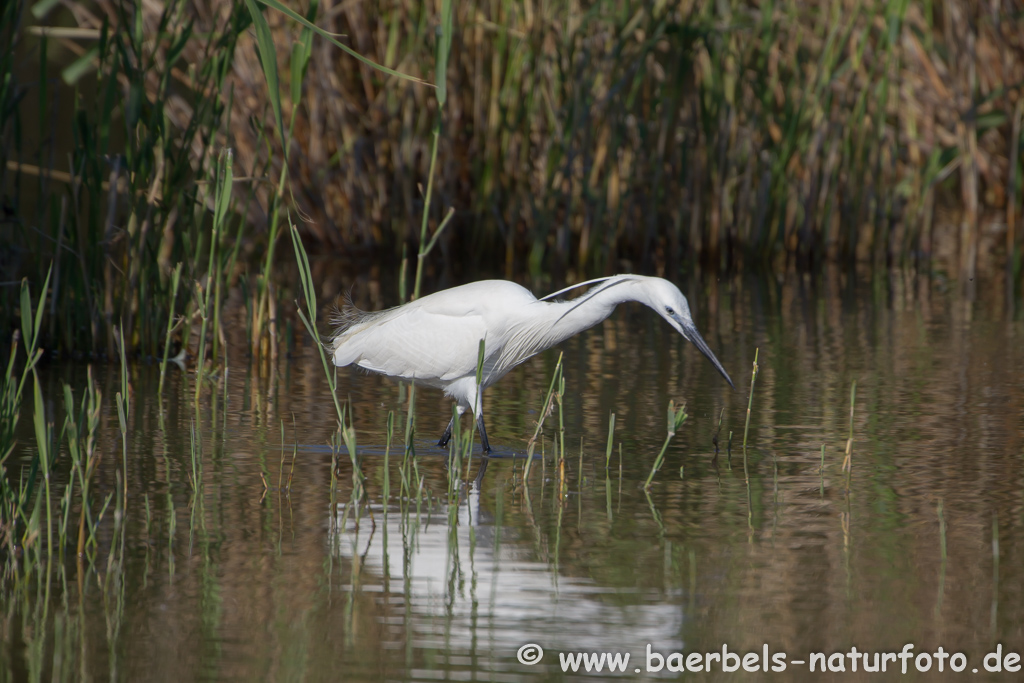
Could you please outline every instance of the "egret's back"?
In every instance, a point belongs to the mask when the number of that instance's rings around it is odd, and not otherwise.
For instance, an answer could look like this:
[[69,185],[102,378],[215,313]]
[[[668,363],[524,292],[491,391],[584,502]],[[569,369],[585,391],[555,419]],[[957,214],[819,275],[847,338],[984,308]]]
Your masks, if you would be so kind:
[[442,291],[392,309],[370,313],[360,311],[348,303],[336,319],[339,325],[331,344],[334,363],[338,366],[354,365],[374,372],[445,388],[453,381],[476,374],[479,341],[484,338],[487,360],[498,358],[510,325],[510,313],[537,300],[528,290],[514,283],[503,281],[481,281]]

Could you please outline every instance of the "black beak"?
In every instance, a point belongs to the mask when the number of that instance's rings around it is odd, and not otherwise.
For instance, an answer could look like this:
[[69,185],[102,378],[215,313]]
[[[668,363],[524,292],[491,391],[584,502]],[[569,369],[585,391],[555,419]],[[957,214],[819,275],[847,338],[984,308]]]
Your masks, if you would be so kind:
[[677,318],[677,322],[679,322],[683,336],[696,346],[708,359],[712,364],[733,388],[736,387],[724,368],[710,349],[693,323],[681,320]]

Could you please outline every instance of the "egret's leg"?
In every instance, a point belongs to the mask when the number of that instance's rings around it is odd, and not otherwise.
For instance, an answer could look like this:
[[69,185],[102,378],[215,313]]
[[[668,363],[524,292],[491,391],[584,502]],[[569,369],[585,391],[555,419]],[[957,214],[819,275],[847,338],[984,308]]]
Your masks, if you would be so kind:
[[451,438],[454,427],[455,419],[454,415],[448,424],[446,429],[442,435],[437,445],[441,448],[446,448]]
[[471,410],[476,418],[477,426],[480,437],[483,453],[487,454],[491,452],[491,448],[487,436],[483,418],[482,399],[482,389],[475,384],[468,387],[467,396],[467,409]]
[[477,425],[481,440],[483,451],[485,454],[491,452],[485,428],[482,414],[477,415]]
[[457,414],[453,416],[441,438],[438,443],[439,447],[443,448],[447,447],[452,435],[456,419],[460,419],[467,409],[467,408],[462,405],[457,405],[456,410]]

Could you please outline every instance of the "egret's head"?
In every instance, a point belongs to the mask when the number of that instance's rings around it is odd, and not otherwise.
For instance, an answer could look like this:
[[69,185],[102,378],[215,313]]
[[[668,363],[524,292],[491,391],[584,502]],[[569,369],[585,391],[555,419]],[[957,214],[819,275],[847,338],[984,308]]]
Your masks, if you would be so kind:
[[661,278],[644,278],[641,282],[645,303],[657,312],[685,338],[697,347],[728,382],[735,388],[731,379],[721,364],[707,345],[693,322],[687,299],[674,284]]

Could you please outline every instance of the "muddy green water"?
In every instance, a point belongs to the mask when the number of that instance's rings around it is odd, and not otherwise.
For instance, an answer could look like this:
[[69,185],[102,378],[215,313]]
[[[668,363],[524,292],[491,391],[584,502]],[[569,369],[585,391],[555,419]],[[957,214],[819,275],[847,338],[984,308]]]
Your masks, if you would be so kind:
[[[1024,328],[1019,308],[981,287],[974,304],[937,282],[893,274],[858,283],[836,276],[695,283],[686,288],[700,329],[739,387],[733,392],[698,352],[642,306],[621,307],[609,321],[565,344],[565,489],[560,493],[551,454],[560,413],[548,419],[542,443],[548,462],[537,461],[525,486],[522,457],[559,353],[553,350],[518,368],[485,395],[489,435],[496,452],[478,486],[479,457],[457,474],[462,483],[450,497],[446,455],[433,445],[450,415],[450,403],[433,389],[417,390],[415,462],[406,463],[406,476],[422,492],[418,504],[401,493],[405,393],[392,381],[348,369],[338,372],[339,396],[350,399],[367,488],[363,506],[351,507],[351,466],[343,452],[333,493],[330,439],[336,420],[321,366],[306,343],[269,373],[236,359],[195,409],[191,377],[172,367],[162,401],[156,394],[158,367],[135,365],[128,437],[128,496],[122,534],[108,510],[94,562],[67,561],[4,582],[0,680],[292,680],[315,681],[563,679],[587,675],[563,671],[562,659],[579,652],[631,655],[623,673],[589,673],[592,679],[689,677],[698,680],[892,680],[903,660],[887,661],[887,674],[854,672],[850,652],[897,653],[912,644],[906,680],[936,680],[939,647],[964,659],[941,659],[946,676],[1018,681],[1011,653],[1024,653]],[[113,395],[119,382],[115,365],[92,368],[103,390],[102,460],[95,487],[101,497],[115,490],[122,455]],[[50,364],[41,375],[49,419],[62,421],[62,381],[81,394],[87,366]],[[666,435],[668,400],[686,403],[690,417],[672,442],[648,498],[641,487]],[[741,446],[755,348],[760,354],[746,462]],[[747,659],[701,660],[713,673],[669,673],[724,648]],[[15,462],[31,457],[31,407],[25,407]],[[850,477],[843,472],[853,381],[857,384]],[[199,494],[192,493],[191,425],[202,450]],[[1001,645],[1004,673],[986,673],[983,658]],[[608,419],[617,416],[611,469],[605,470]],[[395,412],[396,440],[384,467],[388,411]],[[713,441],[724,408],[718,462]],[[846,673],[819,673],[823,663]]]

